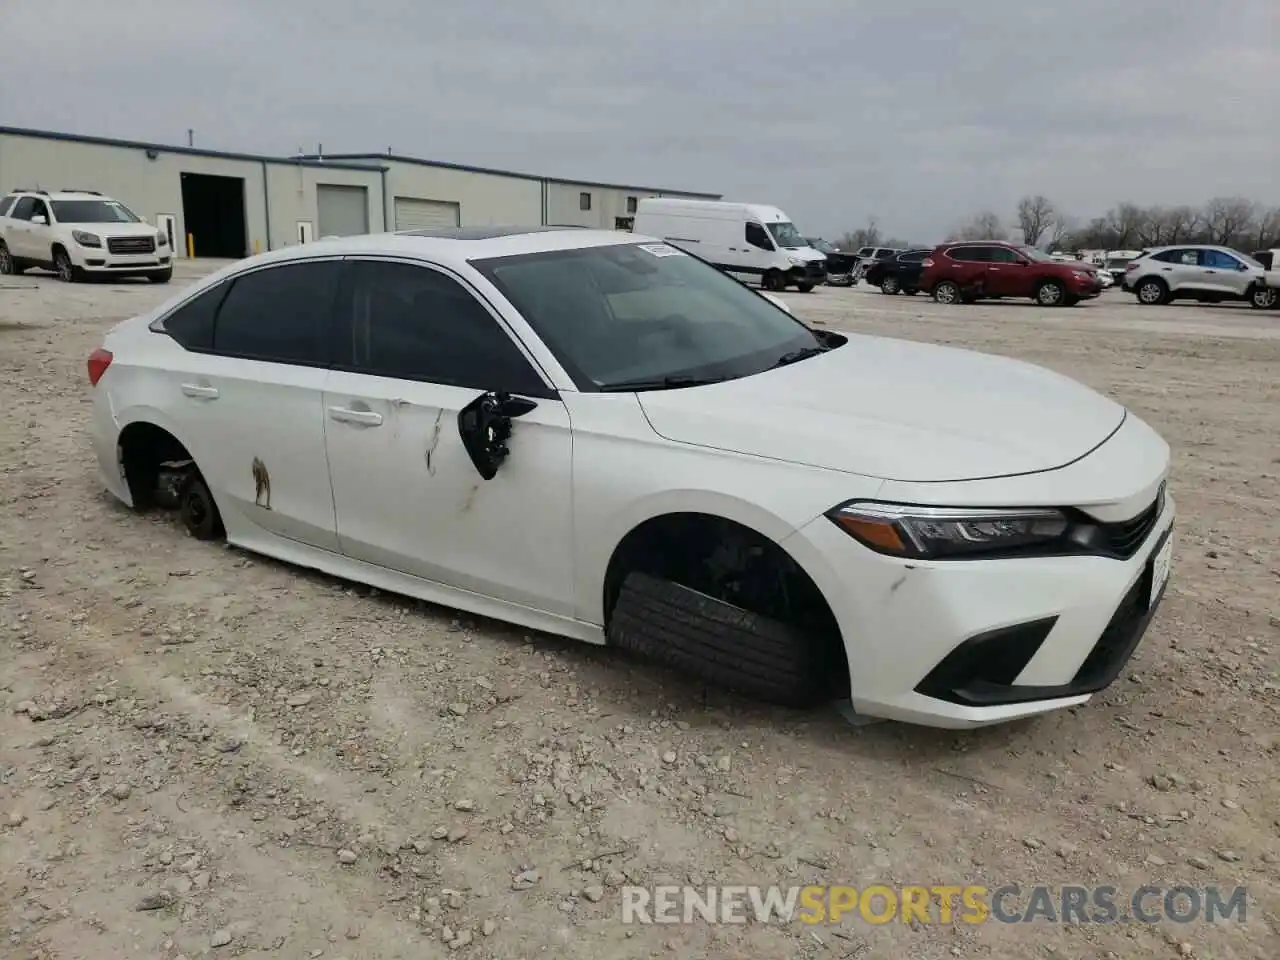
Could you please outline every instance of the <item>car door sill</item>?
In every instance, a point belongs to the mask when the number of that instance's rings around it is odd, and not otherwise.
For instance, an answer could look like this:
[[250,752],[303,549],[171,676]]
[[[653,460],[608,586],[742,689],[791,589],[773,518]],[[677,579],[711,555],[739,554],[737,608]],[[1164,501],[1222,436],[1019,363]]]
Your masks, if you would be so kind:
[[414,576],[339,554],[266,531],[258,530],[248,538],[237,536],[229,529],[226,540],[235,546],[297,566],[311,569],[346,580],[446,607],[597,645],[605,645],[606,640],[602,626],[543,611]]

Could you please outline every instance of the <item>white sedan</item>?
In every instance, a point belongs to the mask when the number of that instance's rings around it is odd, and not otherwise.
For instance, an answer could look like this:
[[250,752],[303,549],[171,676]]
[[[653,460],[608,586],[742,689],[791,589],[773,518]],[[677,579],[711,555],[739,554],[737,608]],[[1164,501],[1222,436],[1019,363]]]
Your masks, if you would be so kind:
[[1007,358],[900,340],[813,330],[760,294],[670,245],[618,232],[491,228],[341,238],[264,254],[227,266],[148,314],[117,324],[87,362],[94,400],[93,441],[108,490],[128,505],[176,504],[190,532],[380,588],[588,642],[611,644],[703,680],[791,706],[846,699],[861,713],[943,727],[979,726],[1080,704],[1116,679],[1147,627],[1168,582],[1174,503],[1165,491],[1171,451],[1149,426],[1122,406],[1059,374]]

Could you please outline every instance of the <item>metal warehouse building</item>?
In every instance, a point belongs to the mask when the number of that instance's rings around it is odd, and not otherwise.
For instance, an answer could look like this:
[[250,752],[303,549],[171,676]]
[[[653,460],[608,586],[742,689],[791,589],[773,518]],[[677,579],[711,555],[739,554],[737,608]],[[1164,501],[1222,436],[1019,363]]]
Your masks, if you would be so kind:
[[196,256],[236,258],[329,235],[346,235],[423,227],[507,224],[629,228],[639,198],[657,196],[718,199],[720,195],[613,184],[575,181],[384,154],[269,157],[0,126],[0,194],[19,188],[95,190],[118,200],[171,234],[176,252],[186,254],[188,237]]

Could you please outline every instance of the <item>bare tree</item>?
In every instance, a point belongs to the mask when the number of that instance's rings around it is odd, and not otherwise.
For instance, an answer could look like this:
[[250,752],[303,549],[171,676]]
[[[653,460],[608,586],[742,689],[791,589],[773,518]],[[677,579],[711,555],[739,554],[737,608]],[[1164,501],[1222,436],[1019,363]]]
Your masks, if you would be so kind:
[[1243,197],[1220,197],[1211,199],[1206,205],[1204,211],[1204,219],[1210,243],[1226,245],[1242,234],[1251,234],[1258,209],[1257,204]]
[[1255,229],[1252,235],[1252,245],[1254,249],[1266,249],[1280,245],[1280,207],[1275,207],[1259,213],[1256,219]]
[[845,233],[840,239],[839,247],[843,250],[850,251],[855,251],[865,246],[877,246],[882,244],[881,233],[876,216],[871,216],[868,220],[866,225],[853,231]]
[[1072,218],[1062,214],[1055,214],[1049,225],[1048,230],[1049,241],[1047,245],[1048,249],[1053,250],[1061,249],[1065,241],[1075,230],[1074,222]]
[[1042,195],[1024,196],[1019,202],[1017,208],[1017,219],[1025,244],[1036,247],[1045,233],[1050,227],[1056,216],[1056,209],[1049,199]]
[[1200,219],[1199,215],[1191,206],[1181,205],[1164,210],[1162,216],[1163,224],[1162,243],[1173,244],[1184,242],[1196,229]]
[[1137,237],[1139,229],[1146,219],[1145,211],[1134,203],[1122,203],[1107,214],[1107,222],[1113,236],[1115,249],[1126,249]]
[[961,224],[948,235],[947,241],[976,240],[997,240],[1004,241],[1007,237],[1007,233],[998,216],[994,212],[984,211]]

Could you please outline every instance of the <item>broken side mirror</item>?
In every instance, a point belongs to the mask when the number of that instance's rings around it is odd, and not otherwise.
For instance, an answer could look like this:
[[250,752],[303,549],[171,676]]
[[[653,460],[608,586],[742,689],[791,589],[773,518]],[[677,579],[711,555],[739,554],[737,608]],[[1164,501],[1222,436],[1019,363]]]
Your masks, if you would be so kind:
[[492,479],[509,453],[507,442],[511,436],[512,420],[535,409],[536,402],[522,397],[514,397],[504,392],[486,392],[461,409],[458,415],[458,428],[464,446],[477,470],[484,480]]

